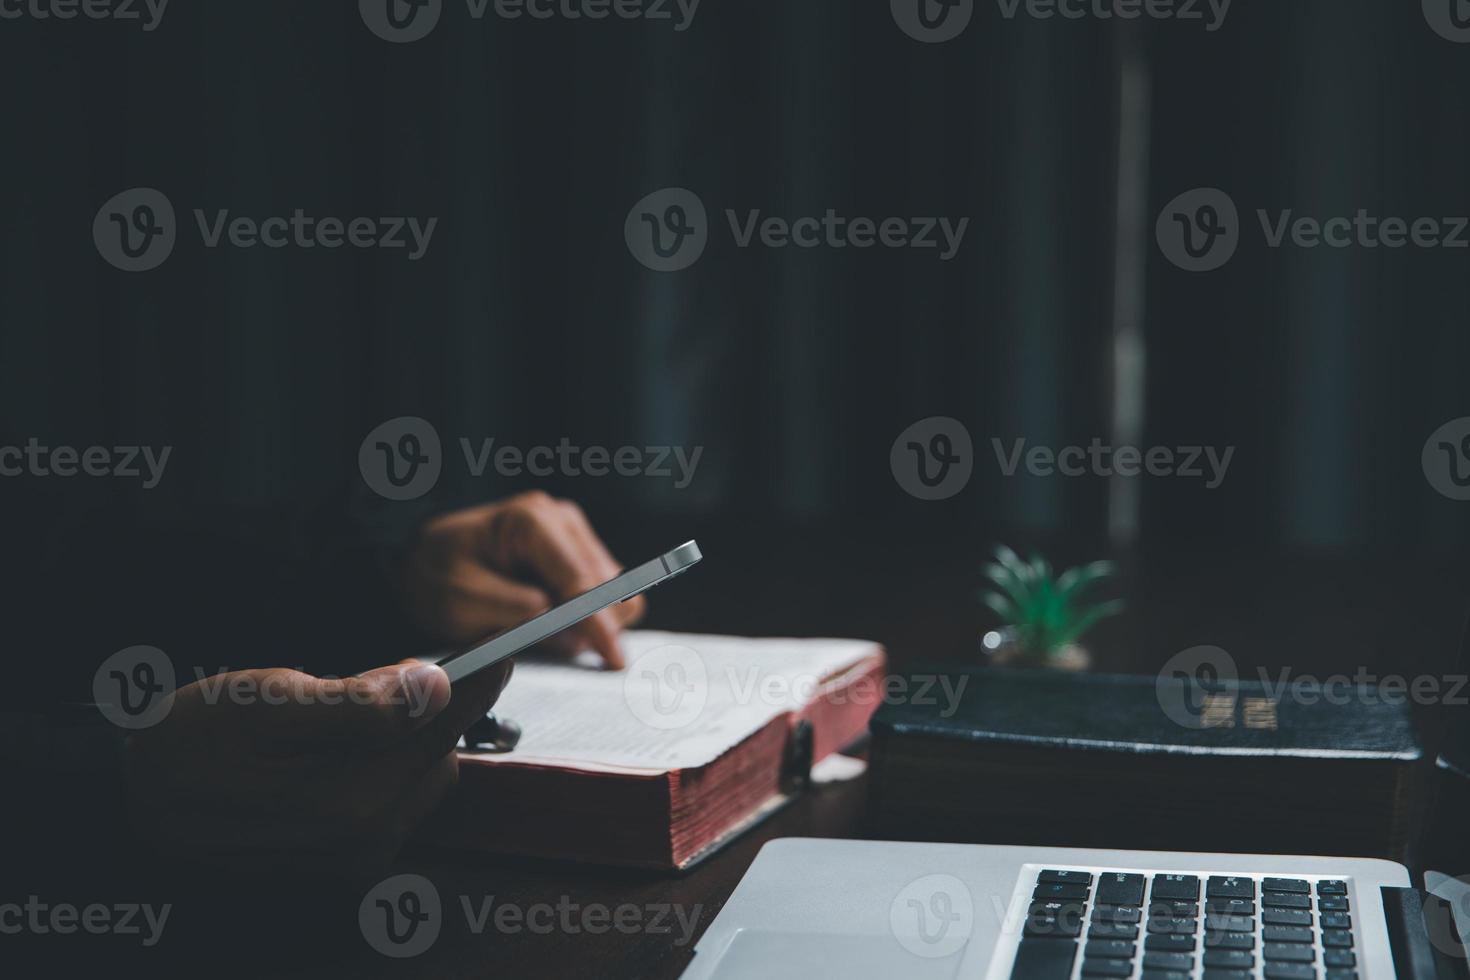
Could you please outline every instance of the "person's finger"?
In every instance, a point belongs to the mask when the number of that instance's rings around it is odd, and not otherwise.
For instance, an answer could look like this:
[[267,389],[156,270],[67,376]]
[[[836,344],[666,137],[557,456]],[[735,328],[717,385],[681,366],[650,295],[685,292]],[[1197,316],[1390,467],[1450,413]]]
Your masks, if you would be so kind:
[[382,753],[368,763],[378,767],[384,775],[406,785],[416,780],[447,754],[451,753],[464,732],[489,711],[510,679],[514,661],[505,661],[454,684],[449,704],[428,724],[414,733],[401,744]]
[[596,652],[610,669],[621,669],[626,666],[626,659],[617,636],[618,626],[614,623],[609,623],[610,611],[606,610],[561,631],[539,645],[541,649],[568,656],[590,651]]
[[[523,566],[548,585],[557,599],[566,600],[616,576],[621,569],[596,536],[579,507],[568,502],[554,500],[543,494],[529,494],[513,499],[491,516],[487,536],[487,558],[501,567]],[[583,622],[576,634],[611,667],[620,668],[627,663],[617,637],[622,625],[619,612],[606,610]],[[634,617],[641,612],[642,603],[635,603],[629,611]]]
[[557,599],[564,600],[587,590],[600,583],[598,571],[582,554],[559,503],[543,493],[533,492],[513,498],[492,513],[487,523],[485,555],[493,567],[513,571],[524,570],[537,578],[549,588]]
[[604,582],[618,571],[615,564],[601,559],[595,549],[588,548],[580,527],[586,521],[577,519],[581,512],[572,503],[552,499],[543,493],[531,493],[514,498],[491,516],[488,539],[495,567],[524,569],[546,584],[558,599],[565,600]]
[[[581,508],[572,501],[559,501],[568,531],[579,550],[583,563],[596,570],[596,574],[604,581],[614,578],[624,570],[624,566],[617,561],[597,534]],[[621,627],[637,622],[645,614],[647,603],[645,596],[641,594],[609,608],[608,623],[615,637]]]
[[594,531],[582,508],[571,500],[559,500],[557,504],[562,520],[582,563],[593,569],[598,576],[609,577],[621,569]]
[[626,656],[622,651],[620,641],[611,635],[605,622],[592,617],[562,631],[540,644],[538,649],[568,658],[587,651],[597,652],[609,669],[623,669],[626,665]]
[[477,564],[464,563],[447,585],[448,593],[442,600],[441,631],[450,641],[465,643],[478,641],[537,615],[552,606],[552,598],[542,589],[516,581]]
[[579,624],[582,628],[582,633],[586,638],[589,646],[600,655],[609,668],[621,670],[627,665],[618,636],[620,626],[611,610],[603,610]]
[[617,620],[620,626],[624,628],[635,625],[643,618],[647,610],[647,603],[644,595],[640,594],[611,607],[610,611]]
[[450,703],[450,683],[444,671],[431,663],[396,664],[349,678],[318,678],[295,671],[277,670],[243,672],[256,687],[252,702],[260,708],[247,713],[258,729],[272,740],[291,743],[319,741],[365,747],[389,744],[429,724]]

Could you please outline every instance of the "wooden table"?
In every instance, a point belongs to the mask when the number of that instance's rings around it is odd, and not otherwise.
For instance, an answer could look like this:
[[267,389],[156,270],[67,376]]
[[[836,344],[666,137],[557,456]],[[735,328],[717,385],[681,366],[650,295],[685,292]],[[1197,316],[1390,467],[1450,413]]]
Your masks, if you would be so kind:
[[[228,883],[226,901],[172,885],[158,895],[178,905],[168,933],[173,950],[140,951],[143,967],[126,975],[179,975],[223,975],[319,977],[514,977],[675,978],[689,965],[694,940],[708,927],[764,843],[784,836],[863,837],[865,782],[860,780],[815,789],[684,876],[492,857],[408,852],[394,870],[427,876],[442,897],[444,927],[431,948],[413,959],[393,960],[376,953],[365,942],[357,919],[364,888],[328,895],[269,882],[255,894]],[[1172,653],[1196,643],[1219,643],[1238,657],[1243,669],[1287,664],[1295,672],[1350,669],[1358,665],[1401,675],[1444,666],[1456,650],[1466,588],[1463,569],[1409,566],[1393,577],[1371,562],[1202,562],[1197,559],[1144,564],[1130,572],[1130,613],[1095,633],[1096,669],[1152,673]],[[974,663],[986,617],[973,596],[978,582],[973,562],[959,556],[947,567],[927,566],[890,552],[862,562],[850,554],[821,568],[794,566],[758,586],[745,574],[748,560],[717,564],[657,599],[652,624],[660,628],[774,635],[856,635],[884,642],[896,670],[928,662]],[[461,901],[476,909],[488,901],[521,909],[678,906],[693,923],[692,935],[682,937],[676,921],[667,932],[565,929],[472,930]],[[105,966],[119,970],[118,945],[98,945]],[[137,899],[138,879],[131,878],[121,897]]]
[[[504,978],[598,978],[602,980],[675,980],[690,963],[695,942],[716,916],[765,842],[787,836],[862,837],[865,778],[816,787],[684,875],[530,861],[413,853],[398,862],[395,873],[417,873],[431,880],[441,899],[444,926],[430,949],[412,959],[390,960],[371,950],[340,914],[335,914],[331,939],[313,948],[299,947],[292,957],[300,956],[290,974],[303,977]],[[493,897],[493,906],[514,905],[524,914],[537,905],[535,932],[524,924],[497,930],[492,916],[481,932],[471,927],[462,902],[479,911]],[[593,907],[638,906],[640,927],[592,934],[580,926],[580,912]],[[694,930],[685,941],[678,918],[663,909],[678,905]],[[571,908],[572,930],[559,925],[557,905]],[[669,931],[654,933],[641,926],[657,926],[661,919]]]
[[[528,861],[413,855],[400,862],[401,870],[423,874],[434,882],[448,908],[444,931],[429,951],[411,961],[389,962],[369,951],[332,976],[676,978],[691,961],[693,941],[708,927],[765,841],[784,836],[864,837],[864,779],[850,783],[817,788],[683,877]],[[1465,589],[1463,571],[1446,567],[1424,568],[1388,583],[1374,565],[1328,561],[1201,564],[1184,561],[1146,565],[1133,573],[1132,614],[1097,633],[1096,669],[1152,673],[1167,656],[1197,642],[1219,643],[1239,656],[1243,667],[1289,665],[1295,674],[1365,665],[1380,672],[1406,674],[1444,667],[1457,646]],[[757,592],[737,575],[724,579],[717,565],[703,572],[700,587],[663,597],[655,625],[670,629],[860,635],[884,642],[897,669],[924,663],[973,663],[985,616],[974,600],[975,576],[960,563],[913,575],[914,563],[887,561],[889,579],[875,582],[879,569],[835,562],[820,571],[791,569],[788,581],[772,581]],[[458,900],[465,895],[476,905],[488,896],[513,905],[679,905],[698,919],[690,942],[679,944],[677,932],[590,935],[555,929],[545,934],[470,931]],[[363,946],[354,922],[342,942]],[[827,586],[813,590],[811,578]]]

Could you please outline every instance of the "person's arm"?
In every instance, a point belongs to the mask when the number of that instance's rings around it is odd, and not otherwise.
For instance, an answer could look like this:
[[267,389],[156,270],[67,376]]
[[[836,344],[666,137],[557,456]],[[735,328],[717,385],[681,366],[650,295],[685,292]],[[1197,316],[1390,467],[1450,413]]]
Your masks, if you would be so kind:
[[[272,710],[259,685],[276,682],[301,695],[360,682],[331,680],[432,647],[481,639],[613,576],[620,570],[576,506],[539,493],[440,516],[409,532],[396,560],[336,513],[141,525],[100,510],[63,523],[27,556],[12,550],[6,559],[27,588],[9,593],[10,661],[19,676],[4,692],[10,719],[25,715],[28,735],[8,742],[0,776],[26,789],[41,828],[63,826],[69,813],[87,812],[122,840],[130,826],[160,854],[170,853],[170,840],[192,852],[207,838],[243,833],[251,848],[292,863],[336,834],[348,856],[390,851],[411,823],[431,808],[453,768],[453,743],[494,701],[475,685],[455,698],[453,714],[427,737],[439,754],[415,770],[396,769],[393,810],[359,814],[373,834],[344,814],[321,810],[367,784],[379,742],[361,738],[353,712],[317,699],[287,698],[294,715]],[[135,645],[154,648],[173,674],[177,706],[153,728],[127,735],[87,702],[128,681],[98,670],[110,655]],[[614,667],[622,664],[616,633],[643,612],[640,597],[583,624],[561,642],[596,649]],[[320,737],[300,739],[299,754],[281,756],[323,778],[292,784],[292,767],[274,768],[254,753],[282,718]],[[76,754],[87,771],[59,765],[60,730],[71,725],[91,746]],[[372,763],[341,768],[354,756],[321,750],[334,740],[357,743]],[[242,679],[250,693],[247,705],[231,692]],[[333,787],[330,801],[315,795],[322,786]],[[270,760],[285,749],[271,743]]]
[[[136,833],[138,808],[128,815],[127,730],[113,723],[93,701],[119,693],[102,667],[110,656],[128,648],[147,645],[167,660],[174,684],[185,691],[216,690],[250,668],[298,668],[315,675],[349,675],[432,648],[407,615],[387,557],[391,553],[338,504],[248,516],[222,509],[205,517],[144,520],[105,490],[53,496],[12,485],[2,489],[5,548],[0,553],[0,661],[7,667],[0,689],[0,780],[21,804],[12,814],[14,831],[0,847],[8,860],[33,862],[51,877],[68,866],[100,874],[132,853],[154,853]],[[213,737],[218,728],[182,731],[177,720],[167,729],[186,741]],[[205,831],[212,823],[201,797],[199,811],[186,809]],[[334,713],[318,706],[324,727],[333,724]],[[231,759],[217,756],[220,775],[231,771]],[[202,788],[216,774],[194,771]],[[242,790],[250,779],[234,774]]]
[[38,704],[74,704],[92,701],[94,675],[107,657],[124,648],[145,644],[162,650],[173,663],[178,684],[230,670],[288,666],[320,674],[350,674],[431,650],[431,643],[408,617],[384,547],[339,502],[323,501],[305,507],[248,513],[223,508],[206,514],[143,518],[123,504],[103,499],[70,508],[36,503],[4,514],[7,538],[16,545],[0,552],[6,588],[0,598],[5,662],[21,671],[27,683],[0,685],[0,708],[28,709]]

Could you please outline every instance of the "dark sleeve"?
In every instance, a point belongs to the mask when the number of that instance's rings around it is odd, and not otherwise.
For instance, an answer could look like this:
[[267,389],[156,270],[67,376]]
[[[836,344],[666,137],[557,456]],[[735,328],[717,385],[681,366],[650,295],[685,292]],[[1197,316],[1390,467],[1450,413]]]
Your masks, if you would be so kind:
[[136,645],[156,646],[172,661],[178,685],[218,671],[284,666],[321,674],[348,674],[426,651],[427,644],[406,618],[393,578],[396,559],[423,515],[418,512],[365,513],[344,494],[340,497],[253,513],[223,510],[205,515],[139,519],[125,504],[113,501],[6,507],[9,546],[0,553],[0,569],[10,585],[0,599],[12,682],[1,686],[0,707],[31,707],[40,702],[71,704],[90,701],[94,672],[111,653]]
[[[205,516],[141,518],[121,500],[33,495],[14,485],[0,488],[4,545],[0,550],[0,633],[6,669],[0,689],[0,782],[6,789],[8,819],[0,856],[10,894],[174,904],[169,956],[193,955],[175,936],[201,936],[201,955],[218,955],[208,947],[220,924],[242,921],[236,890],[175,881],[167,875],[188,875],[154,859],[131,832],[121,761],[125,733],[91,704],[96,669],[113,653],[134,645],[155,646],[167,655],[179,686],[204,673],[261,666],[292,666],[320,674],[348,674],[424,651],[427,646],[405,618],[393,582],[393,565],[425,514],[400,508],[376,514],[343,498],[255,513],[221,510]],[[84,937],[62,947],[64,953],[111,963],[138,950],[105,937]],[[53,965],[58,952],[45,946]]]

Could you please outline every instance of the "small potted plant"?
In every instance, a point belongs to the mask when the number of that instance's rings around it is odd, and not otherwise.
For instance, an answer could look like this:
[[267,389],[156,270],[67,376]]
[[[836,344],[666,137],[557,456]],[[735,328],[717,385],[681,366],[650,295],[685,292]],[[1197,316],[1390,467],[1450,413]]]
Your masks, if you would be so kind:
[[1092,656],[1079,644],[1084,634],[1100,621],[1123,610],[1121,599],[1096,602],[1082,598],[1090,588],[1115,576],[1116,568],[1112,562],[1100,561],[1069,569],[1054,577],[1050,564],[1035,554],[1029,562],[1021,560],[1013,550],[1003,545],[996,547],[995,560],[983,570],[992,587],[981,593],[984,603],[1001,617],[1002,626],[985,634],[981,646],[996,665],[1032,666],[1079,671],[1089,668]]

